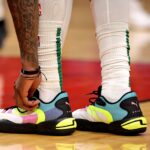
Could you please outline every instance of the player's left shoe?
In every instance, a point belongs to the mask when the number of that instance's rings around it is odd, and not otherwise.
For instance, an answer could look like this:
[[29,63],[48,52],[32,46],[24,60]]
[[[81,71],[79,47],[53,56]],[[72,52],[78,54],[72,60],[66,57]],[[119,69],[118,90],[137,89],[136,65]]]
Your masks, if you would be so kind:
[[[25,111],[17,107],[14,107],[6,109],[1,109],[0,112],[0,132],[15,133],[33,133],[37,134],[58,135],[68,135],[72,134],[75,130],[76,128],[76,124],[75,120],[72,116],[72,114],[68,99],[68,96],[66,92],[60,92],[52,101],[48,103],[44,103],[42,100],[39,107],[33,111]],[[38,95],[37,98],[35,99],[38,99]]]
[[99,88],[96,93],[94,92],[98,96],[89,106],[85,108],[79,109],[73,112],[73,117],[76,118],[77,124],[77,129],[80,130],[86,131],[105,132],[109,132],[117,134],[126,135],[132,135],[142,133],[146,131],[147,126],[147,122],[141,111],[137,98],[137,97],[135,92],[129,92],[123,95],[118,101],[114,103],[110,103],[104,96],[101,96],[101,92]]

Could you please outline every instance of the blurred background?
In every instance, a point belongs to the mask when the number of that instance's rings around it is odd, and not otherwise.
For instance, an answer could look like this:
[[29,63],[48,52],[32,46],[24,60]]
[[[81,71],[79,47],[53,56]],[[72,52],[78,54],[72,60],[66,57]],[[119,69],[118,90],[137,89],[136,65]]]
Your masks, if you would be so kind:
[[[97,44],[95,38],[95,31],[91,12],[90,8],[90,4],[88,0],[74,0],[74,4],[70,26],[67,38],[65,44],[63,52],[63,58],[67,59],[88,60],[98,60],[99,58],[95,49],[97,49]],[[132,62],[145,62],[149,63],[150,61],[150,52],[149,48],[150,44],[150,36],[149,32],[150,26],[150,1],[148,0],[130,0],[130,11],[129,15],[130,21],[131,46],[131,54]],[[12,21],[6,2],[6,0],[0,0],[0,14],[4,14],[5,15],[0,15],[0,56],[19,56],[19,49],[17,40]],[[5,29],[4,25],[3,21],[4,21],[6,25],[6,29]],[[7,30],[7,37],[5,32],[6,32]],[[2,17],[1,16],[4,16],[4,18]]]
[[[87,101],[81,102],[83,104],[77,104],[76,101],[77,98],[84,98],[83,94],[85,94],[91,90],[95,90],[95,88],[99,85],[101,80],[99,68],[99,63],[98,48],[95,37],[95,32],[89,0],[74,0],[74,4],[73,9],[71,22],[67,37],[63,50],[63,64],[64,84],[64,88],[70,92],[71,100],[72,105],[76,108],[87,103],[85,102]],[[129,14],[131,50],[131,58],[132,62],[131,69],[131,77],[132,75],[131,83],[134,89],[138,94],[141,101],[150,99],[149,89],[150,89],[150,0],[130,0],[130,12]],[[7,106],[13,103],[12,97],[13,93],[13,83],[17,76],[20,69],[19,58],[19,49],[17,40],[9,10],[5,0],[0,0],[0,103],[1,107]],[[74,70],[71,68],[74,67]],[[79,82],[82,81],[82,83]]]

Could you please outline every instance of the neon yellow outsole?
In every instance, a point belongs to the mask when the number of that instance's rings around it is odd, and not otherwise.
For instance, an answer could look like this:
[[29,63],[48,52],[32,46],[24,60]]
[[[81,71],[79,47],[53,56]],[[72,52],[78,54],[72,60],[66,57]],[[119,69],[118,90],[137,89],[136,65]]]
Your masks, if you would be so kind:
[[59,130],[70,129],[78,127],[77,126],[76,122],[74,118],[68,118],[66,119],[65,119],[61,121],[56,125],[56,129]]
[[143,128],[147,128],[147,121],[145,117],[137,117],[139,118],[132,119],[123,123],[122,125],[121,123],[122,128],[126,129],[127,130],[134,130]]

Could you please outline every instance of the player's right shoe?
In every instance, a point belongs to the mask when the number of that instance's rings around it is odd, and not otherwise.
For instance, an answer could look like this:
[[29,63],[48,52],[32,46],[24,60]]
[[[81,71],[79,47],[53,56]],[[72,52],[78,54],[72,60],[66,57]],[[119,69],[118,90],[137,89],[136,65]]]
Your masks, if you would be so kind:
[[[76,124],[75,120],[72,116],[72,114],[68,99],[68,96],[66,92],[61,92],[50,102],[49,103],[45,103],[41,100],[39,108],[38,108],[31,112],[27,111],[25,111],[17,107],[14,107],[6,109],[1,109],[0,112],[0,132],[15,133],[34,133],[38,134],[57,135],[68,135],[72,134],[75,130],[76,128]],[[36,99],[39,99],[38,93],[36,93]]]
[[80,130],[86,131],[105,132],[109,132],[117,134],[126,135],[132,135],[141,133],[145,132],[147,127],[147,123],[146,119],[143,115],[139,105],[137,97],[135,92],[129,92],[123,95],[117,102],[113,103],[109,102],[104,96],[101,96],[101,92],[99,88],[96,93],[94,92],[97,96],[98,97],[93,99],[95,99],[95,101],[90,103],[92,104],[85,108],[79,109],[73,112],[73,117],[76,118],[77,124],[77,129]]

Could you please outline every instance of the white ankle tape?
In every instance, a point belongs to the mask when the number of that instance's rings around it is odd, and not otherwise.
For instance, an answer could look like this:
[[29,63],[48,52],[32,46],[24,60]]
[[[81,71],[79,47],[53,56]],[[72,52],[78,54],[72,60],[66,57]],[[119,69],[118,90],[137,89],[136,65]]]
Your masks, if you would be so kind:
[[72,2],[72,0],[39,0],[40,4],[40,11],[39,32],[39,45],[38,52],[39,60],[39,64],[41,68],[41,72],[45,75],[42,76],[42,81],[40,84],[40,89],[39,87],[40,92],[40,96],[42,100],[48,102],[52,100],[61,90],[62,89],[62,85],[61,56],[62,41],[64,41],[68,26],[71,14]]
[[99,45],[100,50],[105,51],[114,49],[122,47],[127,47],[126,36],[126,31],[128,31],[128,24],[126,23],[109,23],[111,24],[107,24],[97,27],[97,29],[96,30],[98,43],[102,43],[100,44]]
[[[126,92],[130,91],[129,81],[130,75],[129,55],[128,31],[128,27],[126,23],[112,23],[110,24],[106,24],[102,26],[97,28],[97,39],[99,44],[100,50],[100,54],[102,70],[102,94],[111,101],[117,101],[120,96]],[[112,90],[115,89],[116,91]]]
[[[61,28],[62,26],[62,22],[55,22],[51,21],[53,22],[47,21],[40,21],[39,24],[39,34],[38,34],[40,42],[39,40],[39,48],[45,49],[46,48],[52,48],[53,50],[53,47],[56,51],[56,44],[57,36],[57,32],[58,28]],[[61,36],[57,37],[60,38],[61,38]],[[42,53],[44,53],[43,51],[42,49]],[[40,54],[40,51],[39,52]]]
[[50,88],[54,87],[56,88],[60,88],[60,81],[61,76],[59,70],[60,65],[61,61],[61,22],[51,21],[53,22],[47,21],[41,21],[39,27],[39,38],[40,42],[39,43],[38,54],[39,60],[39,64],[41,68],[41,72],[45,75],[42,76],[42,79],[41,86],[45,88]]

